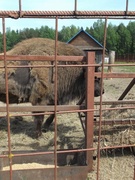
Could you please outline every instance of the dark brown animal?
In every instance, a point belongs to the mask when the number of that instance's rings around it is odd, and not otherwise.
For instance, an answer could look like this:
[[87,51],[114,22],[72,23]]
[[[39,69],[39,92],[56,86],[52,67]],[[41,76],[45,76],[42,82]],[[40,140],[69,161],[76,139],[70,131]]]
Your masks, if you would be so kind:
[[[78,100],[83,98],[86,91],[85,90],[85,75],[84,75],[85,73],[83,69],[84,68],[75,68],[74,71],[72,67],[70,70],[69,68],[67,72],[67,69],[63,70],[62,76],[60,72],[58,74],[58,80],[60,79],[59,83],[58,84],[58,93],[57,91],[58,97],[58,104],[66,104],[70,102],[71,101],[76,100],[74,99]],[[97,97],[101,95],[101,79],[96,77],[95,78],[94,96],[95,97]],[[53,114],[48,117],[43,126],[43,131],[47,131],[50,125],[53,121],[54,117],[54,114]],[[40,118],[40,120],[38,123],[42,122],[41,123],[42,125],[43,118],[42,114],[39,118]],[[96,68],[96,73],[98,70],[98,68]],[[102,92],[103,94],[104,92],[104,88]],[[52,103],[53,101],[53,105],[54,103],[54,99],[53,99]],[[39,124],[39,128],[41,125]],[[64,72],[65,70],[65,74]],[[65,80],[66,78],[66,82]]]
[[[26,67],[24,68],[17,68],[10,71],[8,79],[9,79],[9,97],[10,103],[23,102],[31,102],[33,106],[34,105],[54,105],[54,83],[53,83],[51,78],[52,74],[52,68],[30,68]],[[76,100],[74,99],[78,100],[84,96],[85,90],[85,69],[82,67],[59,67],[58,70],[58,76],[57,80],[58,84],[57,85],[58,89],[57,94],[57,103],[58,105],[63,104],[67,104],[71,101]],[[36,125],[37,136],[40,136],[42,132],[41,131],[42,125],[44,118],[43,114],[38,116],[35,116],[34,118]],[[100,96],[101,94],[101,81],[100,79],[95,77],[95,85],[94,96]],[[54,118],[54,114],[48,118],[43,126],[43,127],[45,131],[48,129]],[[6,102],[5,101],[5,89],[0,88],[0,101]],[[50,64],[50,62],[31,62],[32,65],[41,64],[51,65]],[[1,81],[1,85],[3,85],[5,80],[4,79],[4,74],[0,75]],[[30,63],[27,61],[23,61],[25,62],[20,62],[24,65],[28,65]],[[71,48],[72,47],[66,45],[62,42],[62,46],[66,46]],[[98,68],[96,68],[95,71],[98,71]],[[79,55],[83,54],[82,51]],[[33,40],[32,43],[34,43]]]

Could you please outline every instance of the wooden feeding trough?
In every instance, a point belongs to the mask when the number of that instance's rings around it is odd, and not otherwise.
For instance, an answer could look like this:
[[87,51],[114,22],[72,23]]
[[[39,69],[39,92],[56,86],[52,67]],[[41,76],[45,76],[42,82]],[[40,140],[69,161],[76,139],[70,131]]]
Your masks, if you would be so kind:
[[[34,180],[41,179],[50,180],[54,179],[54,172],[55,168],[54,163],[54,153],[50,154],[43,154],[37,155],[36,153],[38,152],[34,151],[15,151],[12,153],[19,156],[14,156],[12,159],[12,179],[15,180],[23,180],[21,179],[30,180],[31,178]],[[73,160],[75,156],[75,153],[60,153],[58,154],[57,155],[57,167],[56,165],[57,171],[57,179],[62,180],[71,180],[75,179],[82,180],[86,179],[87,175],[87,170],[88,170],[87,166],[70,165],[68,165],[69,161]],[[0,180],[8,180],[10,179],[10,175],[9,160],[8,158],[0,158]],[[30,156],[29,155],[25,156],[21,156],[21,154],[26,154],[24,153],[35,154]],[[2,152],[1,156],[2,155],[8,155],[8,152]],[[76,163],[75,160],[74,163]]]

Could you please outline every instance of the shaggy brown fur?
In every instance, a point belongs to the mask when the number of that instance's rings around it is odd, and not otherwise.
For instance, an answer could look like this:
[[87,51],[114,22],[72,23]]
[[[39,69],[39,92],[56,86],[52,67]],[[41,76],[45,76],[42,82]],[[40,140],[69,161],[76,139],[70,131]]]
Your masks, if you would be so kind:
[[[19,68],[17,69],[13,68],[8,71],[9,91],[11,102],[14,102],[13,98],[18,97],[18,101],[28,101],[35,105],[40,104],[47,105],[54,104],[54,83],[50,80],[50,76],[51,68],[44,67],[40,68],[35,67],[30,69],[31,68]],[[85,71],[83,67],[58,67],[58,89],[57,94],[58,104],[66,104],[70,101],[81,98],[84,94],[85,90],[85,77],[84,73]],[[34,39],[29,39],[22,42],[18,44],[11,50],[6,54],[11,55],[54,55],[55,51],[55,42],[54,40],[39,38],[32,38]],[[83,55],[83,52],[71,45],[60,42],[58,42],[58,55]],[[0,71],[0,100],[4,101],[3,100],[3,95],[5,92],[5,87],[4,85],[5,81],[4,76],[4,71]],[[35,116],[35,120],[37,127],[37,133],[39,137],[41,134],[41,128],[44,116]],[[21,64],[44,65],[49,65],[52,63],[49,61],[33,61],[29,62],[24,60]],[[100,96],[100,80],[96,79],[95,84],[95,96]],[[51,119],[47,120],[47,122],[44,126],[48,127],[53,120],[53,116],[51,116]],[[12,65],[15,64],[19,64],[20,62],[13,61],[15,62],[9,62],[8,64]]]
[[[7,55],[54,55],[55,51],[55,41],[50,39],[44,38],[31,38],[33,39],[28,39],[21,42],[16,45],[15,45],[13,49],[7,52]],[[42,89],[48,83],[50,76],[50,72],[48,68],[44,68],[47,70],[43,71],[39,68],[33,68],[31,71],[31,75],[37,78],[38,78],[38,85],[42,86],[40,88]],[[58,42],[58,55],[75,55],[79,56],[80,55],[84,55],[82,51],[78,49],[73,46],[62,42]],[[9,78],[15,73],[16,69],[17,68],[10,68],[9,70],[8,68],[8,72],[9,82],[8,80],[9,86],[9,92],[12,94],[19,96],[19,93],[16,82],[14,82],[12,78]],[[4,68],[2,69],[1,67],[0,72],[0,93],[3,94],[1,93],[5,92],[5,70]],[[48,61],[31,61],[30,64],[35,65],[49,65],[52,63]],[[11,61],[7,64],[12,66],[14,65],[18,65],[21,63],[18,61]],[[0,66],[4,66],[4,62],[2,61],[0,61]]]

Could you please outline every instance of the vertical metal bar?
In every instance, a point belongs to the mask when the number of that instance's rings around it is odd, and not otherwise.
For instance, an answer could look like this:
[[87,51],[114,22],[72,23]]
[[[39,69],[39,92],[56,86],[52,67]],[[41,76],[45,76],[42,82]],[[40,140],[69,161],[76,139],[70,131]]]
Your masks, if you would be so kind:
[[134,160],[134,175],[133,180],[135,180],[135,157]]
[[9,157],[10,173],[10,180],[12,180],[12,158],[11,149],[11,145],[10,130],[10,122],[9,107],[9,99],[8,88],[9,90],[8,85],[8,71],[7,67],[6,54],[6,40],[5,25],[5,18],[2,18],[3,33],[3,37],[4,53],[4,59],[5,75],[5,81],[6,97],[6,108],[7,118],[8,134],[8,145]]
[[19,11],[21,12],[22,11],[21,4],[21,0],[19,0]]
[[77,11],[77,0],[75,0],[75,6],[74,10]]
[[55,108],[54,106],[55,115],[54,124],[55,122],[54,131],[55,129],[54,134],[54,166],[55,164],[54,173],[54,179],[57,180],[57,75],[58,71],[57,64],[57,55],[58,39],[58,18],[56,15],[55,30],[55,82],[54,86],[55,90]]
[[128,0],[126,0],[126,14],[127,16],[128,8]]
[[[86,78],[86,105],[87,109],[94,109],[94,71],[95,67],[88,66],[86,76],[87,80]],[[88,111],[86,114],[86,148],[92,148],[93,146],[93,134],[94,122],[93,124],[94,120],[94,112],[92,111]],[[92,169],[92,164],[93,158],[92,153],[93,153],[92,151],[88,151],[86,156],[86,160],[88,168],[88,171],[91,171]],[[88,52],[87,57],[87,63],[90,64],[90,63],[93,64],[95,63],[95,52]]]
[[19,16],[22,17],[22,4],[21,0],[19,0]]
[[100,114],[99,121],[99,129],[98,144],[98,150],[97,148],[98,153],[97,166],[97,180],[99,179],[99,174],[100,160],[100,145],[101,133],[101,129],[102,121],[101,123],[102,119],[102,97],[103,83],[104,68],[105,49],[106,49],[106,42],[107,28],[107,18],[108,20],[107,16],[105,20],[104,33],[104,39],[103,50],[102,65],[101,80],[101,90],[100,103],[99,116]]

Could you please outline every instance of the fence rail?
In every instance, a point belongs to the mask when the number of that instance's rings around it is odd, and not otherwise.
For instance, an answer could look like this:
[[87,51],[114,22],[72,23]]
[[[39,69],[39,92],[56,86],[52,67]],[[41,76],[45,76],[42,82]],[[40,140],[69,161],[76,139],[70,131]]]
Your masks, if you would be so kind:
[[116,54],[115,57],[115,61],[118,62],[135,62],[135,54],[131,54],[121,55]]
[[101,18],[105,18],[107,17],[109,19],[134,19],[135,17],[135,11],[0,11],[0,18],[12,18],[16,19],[21,18],[48,18],[50,19],[58,17],[58,18],[63,19],[69,19],[74,18],[84,19]]
[[[103,88],[103,78],[135,78],[135,73],[104,73],[103,71],[104,67],[110,65],[105,65],[103,60],[102,66],[102,71],[99,73],[94,73],[95,59],[95,53],[89,52],[87,56],[87,63],[80,66],[87,66],[86,81],[86,100],[85,104],[87,109],[81,109],[80,106],[57,106],[57,71],[59,66],[58,61],[67,58],[66,60],[71,61],[72,57],[62,56],[57,56],[57,48],[58,26],[58,19],[92,19],[105,18],[104,36],[103,55],[104,60],[105,54],[106,41],[107,27],[107,19],[135,19],[135,11],[128,11],[128,0],[125,2],[127,2],[125,10],[121,11],[77,11],[77,0],[75,0],[75,6],[74,11],[23,11],[21,5],[21,0],[19,0],[19,7],[17,11],[0,11],[0,18],[2,18],[3,34],[3,39],[4,55],[0,56],[4,63],[0,68],[4,68],[5,72],[6,100],[6,106],[0,108],[0,112],[5,113],[6,111],[8,146],[7,144],[8,153],[0,155],[0,179],[8,179],[13,180],[17,178],[18,174],[21,179],[24,179],[24,172],[28,179],[34,178],[32,180],[39,179],[43,179],[48,176],[50,179],[61,180],[66,179],[70,180],[75,179],[82,180],[86,179],[87,173],[92,170],[93,154],[93,150],[96,150],[97,154],[97,164],[96,179],[99,180],[100,176],[100,166],[101,150],[114,149],[119,148],[130,147],[130,148],[135,146],[134,144],[132,144],[108,145],[101,147],[102,134],[103,135],[101,126],[104,125],[122,124],[123,125],[127,124],[131,125],[135,123],[135,119],[127,119],[122,117],[121,119],[105,119],[103,122],[103,111],[107,111],[107,113],[112,110],[119,110],[123,111],[128,109],[135,110],[135,101],[129,102],[127,101],[123,102],[119,101],[114,102],[104,102],[101,94],[100,101],[96,105],[94,102],[94,75],[102,78],[101,85],[101,91]],[[47,162],[46,159],[50,161],[50,157],[48,152],[30,152],[26,151],[25,153],[14,152],[11,142],[11,128],[10,130],[11,117],[15,116],[24,115],[28,112],[35,111],[44,111],[45,107],[48,114],[52,112],[49,111],[53,111],[55,115],[65,112],[81,112],[85,114],[85,138],[84,142],[85,144],[84,148],[76,149],[61,149],[61,153],[57,147],[57,115],[54,122],[54,151],[49,153],[52,155],[51,159],[53,163],[53,168],[36,169],[29,169],[21,171],[13,170],[12,167],[15,161],[15,157],[22,159],[26,156],[31,159],[38,155],[43,155],[47,154],[46,158],[43,162]],[[20,61],[25,59],[34,60],[42,60],[55,61],[55,65],[50,65],[55,67],[55,103],[53,107],[37,106],[27,107],[9,106],[9,93],[8,68],[13,68],[6,63],[9,61],[15,60]],[[30,56],[26,55],[22,56],[19,55],[11,56],[6,55],[6,43],[5,22],[5,18],[11,18],[15,19],[24,18],[39,18],[56,19],[55,25],[56,27],[55,52],[55,56]],[[86,150],[85,159],[85,165],[81,166],[65,166],[68,164],[64,164],[64,167],[57,167],[60,157],[60,162],[66,161],[68,157],[68,153],[81,152]],[[131,55],[127,55],[121,56],[116,55],[116,61],[135,62],[135,54]],[[97,139],[98,146],[93,148],[94,136],[94,125],[98,125],[98,141]],[[8,171],[1,171],[1,161],[4,165],[5,159],[10,167]],[[78,61],[84,60],[85,58],[81,56],[77,57],[73,60]],[[98,112],[98,121],[93,121],[95,112]],[[124,107],[121,103],[121,107],[117,107],[121,102],[128,105],[130,103],[133,105]],[[110,103],[117,106],[107,107]],[[95,105],[100,107],[95,110],[94,107]],[[19,114],[20,111],[26,113],[24,114]],[[63,154],[66,152],[62,160],[62,152]],[[35,115],[43,114],[37,112]],[[112,64],[109,66],[114,66],[117,64]],[[135,168],[134,170],[134,180],[135,178]],[[35,66],[39,68],[38,64]],[[31,67],[28,64],[27,67]],[[36,163],[37,161],[40,159],[36,159]],[[122,64],[118,66],[122,66]],[[19,68],[22,66],[18,66]],[[89,91],[91,88],[91,92]],[[15,113],[19,113],[16,115]]]

